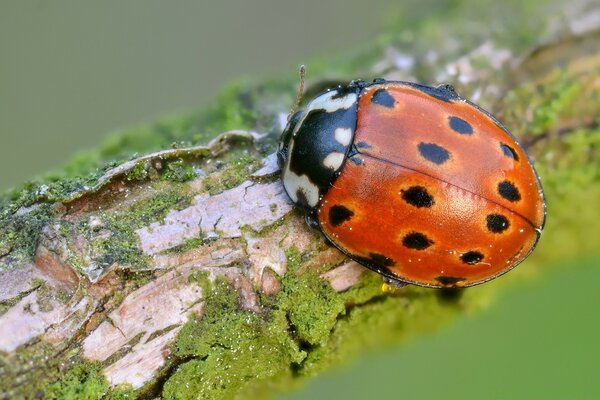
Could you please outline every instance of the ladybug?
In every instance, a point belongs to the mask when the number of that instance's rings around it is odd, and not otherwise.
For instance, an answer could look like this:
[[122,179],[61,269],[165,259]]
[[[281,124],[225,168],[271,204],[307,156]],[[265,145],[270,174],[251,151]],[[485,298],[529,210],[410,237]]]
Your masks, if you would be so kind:
[[370,83],[359,80],[328,90],[308,103],[305,109],[292,114],[282,136],[278,151],[283,187],[294,204],[306,212],[307,221],[347,256],[398,285],[411,284],[433,288],[466,287],[486,282],[507,272],[526,258],[536,246],[545,222],[546,206],[540,181],[524,149],[505,127],[489,113],[456,93],[452,86],[431,87],[413,83],[378,79]]

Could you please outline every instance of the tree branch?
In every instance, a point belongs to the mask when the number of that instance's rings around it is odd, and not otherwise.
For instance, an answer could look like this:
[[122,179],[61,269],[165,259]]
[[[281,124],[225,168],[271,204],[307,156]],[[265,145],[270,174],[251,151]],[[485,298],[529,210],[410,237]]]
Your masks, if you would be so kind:
[[[240,120],[268,134],[231,129],[203,145],[160,150],[114,162],[87,175],[46,180],[2,198],[0,239],[0,397],[59,397],[67,393],[92,393],[91,397],[131,394],[143,398],[219,398],[269,396],[357,354],[442,325],[458,313],[477,308],[505,283],[529,273],[516,271],[497,284],[455,293],[408,287],[387,294],[381,290],[382,278],[349,260],[328,245],[320,235],[307,227],[301,214],[293,209],[280,184],[274,149],[287,110],[280,98],[293,98],[293,86],[275,85],[275,89],[245,87],[227,95],[227,105],[246,116]],[[549,197],[560,199],[560,186],[569,181],[571,198],[600,196],[588,190],[597,179],[585,171],[598,157],[593,150],[600,105],[588,103],[590,93],[598,92],[598,53],[582,50],[579,44],[590,41],[570,39],[543,46],[545,66],[553,48],[570,63],[558,74],[548,69],[535,73],[542,49],[522,59],[490,42],[469,52],[449,46],[431,75],[455,72],[448,79],[464,82],[461,93],[491,105],[500,92],[506,101],[493,107],[510,126],[518,126],[535,157]],[[428,56],[408,64],[397,46],[387,43],[370,71],[395,80],[415,75]],[[228,113],[214,108],[201,116],[158,125],[151,133],[171,138],[178,129],[188,139]],[[577,232],[577,217],[556,211],[548,224],[560,224],[562,232]],[[549,246],[523,270],[534,271],[546,260],[563,256],[559,246]],[[566,132],[577,140],[556,141],[553,132]],[[598,29],[580,33],[580,37],[597,37]],[[527,76],[519,85],[510,86],[514,76]],[[511,72],[494,80],[490,78],[507,69]],[[560,167],[555,159],[546,156],[560,153]],[[544,240],[561,240],[550,233]],[[581,163],[582,149],[589,159]],[[574,52],[564,51],[566,42]],[[147,132],[132,134],[142,138]]]

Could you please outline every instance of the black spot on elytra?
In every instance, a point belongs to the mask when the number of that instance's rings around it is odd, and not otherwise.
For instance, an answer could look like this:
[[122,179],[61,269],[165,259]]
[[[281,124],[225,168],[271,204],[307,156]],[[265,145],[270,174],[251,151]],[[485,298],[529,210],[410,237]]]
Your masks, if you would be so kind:
[[515,161],[519,161],[519,157],[518,154],[513,148],[506,144],[502,143],[500,143],[500,146],[505,156],[506,156],[515,160]]
[[467,252],[462,254],[460,258],[461,258],[462,262],[466,264],[473,265],[478,263],[484,258],[483,254],[477,251],[469,251]]
[[434,198],[425,188],[421,186],[412,186],[405,190],[401,190],[402,195],[402,199],[408,203],[418,208],[426,207],[427,208],[431,207],[434,203]]
[[376,272],[381,274],[391,280],[398,280],[395,274],[388,268],[393,266],[397,263],[392,259],[378,253],[370,253],[368,257],[360,257],[354,256],[353,258],[362,265]]
[[489,214],[487,217],[487,227],[490,232],[497,233],[501,233],[508,229],[509,225],[509,220],[504,216],[500,214]]
[[467,279],[465,278],[459,277],[443,276],[439,276],[435,278],[435,279],[439,282],[444,285],[453,285],[459,282],[464,281]]
[[425,234],[417,232],[412,232],[403,237],[402,243],[404,246],[411,249],[419,250],[423,250],[431,246],[434,242],[428,238]]
[[371,102],[385,107],[392,108],[394,107],[395,101],[394,99],[390,94],[388,90],[382,88],[375,91],[371,99]]
[[376,253],[370,253],[370,260],[377,265],[384,267],[388,267],[392,266],[396,264],[394,260],[383,255]]
[[332,226],[336,227],[348,220],[351,219],[354,214],[354,212],[342,205],[335,205],[330,208],[329,213],[329,220]]
[[450,154],[447,150],[440,146],[436,144],[432,143],[427,143],[421,142],[418,146],[419,153],[427,160],[439,165],[444,163],[450,158]]
[[512,182],[504,180],[498,184],[498,193],[505,199],[512,202],[516,202],[520,200],[521,196],[519,190]]
[[452,116],[450,117],[449,118],[449,124],[451,129],[460,134],[465,135],[470,135],[473,133],[473,129],[471,125],[466,121],[458,117]]

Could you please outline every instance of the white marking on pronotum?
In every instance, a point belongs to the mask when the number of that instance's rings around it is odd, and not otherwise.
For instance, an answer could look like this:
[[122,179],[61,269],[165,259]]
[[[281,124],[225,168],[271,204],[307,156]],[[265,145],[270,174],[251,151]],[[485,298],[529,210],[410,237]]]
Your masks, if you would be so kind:
[[333,152],[329,154],[328,154],[323,161],[324,166],[333,170],[334,171],[336,171],[341,167],[344,160],[344,154],[342,153],[337,152]]
[[[330,113],[342,109],[347,109],[353,106],[357,100],[357,95],[354,93],[349,93],[339,98],[333,99],[331,98],[339,93],[337,90],[332,90],[321,95],[309,103],[304,111],[300,120],[296,125],[292,134],[293,137],[297,134],[310,112],[314,110],[323,110]],[[289,154],[291,154],[290,150]]]
[[[287,157],[286,164],[283,169],[283,183],[287,193],[294,203],[298,203],[298,190],[301,190],[305,197],[307,202],[310,207],[315,207],[319,201],[319,197],[320,195],[318,186],[311,182],[308,176],[304,174],[303,175],[299,175],[293,172],[289,167],[291,157]],[[291,139],[289,146],[289,155],[293,154],[293,150],[295,142]]]
[[345,146],[349,146],[351,142],[352,138],[352,129],[350,128],[336,128],[334,132],[334,136],[336,141],[342,145]]
[[353,106],[356,101],[357,101],[357,97],[355,93],[349,93],[344,96],[337,98],[333,99],[333,97],[339,93],[335,89],[320,96],[315,99],[308,105],[307,110],[313,110],[322,109],[328,112],[334,112],[340,109],[347,109]]
[[317,186],[311,182],[309,178],[305,175],[298,175],[288,169],[287,171],[286,169],[283,183],[288,194],[294,203],[298,203],[298,190],[301,190],[306,198],[309,206],[314,207],[316,206],[319,200],[319,190]]

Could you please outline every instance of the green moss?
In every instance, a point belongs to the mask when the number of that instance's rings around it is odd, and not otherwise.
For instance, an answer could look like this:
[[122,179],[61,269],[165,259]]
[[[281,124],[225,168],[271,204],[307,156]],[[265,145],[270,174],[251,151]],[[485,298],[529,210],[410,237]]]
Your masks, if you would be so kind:
[[[26,347],[21,346],[10,356],[3,355],[0,359],[0,391],[2,398],[13,399],[23,399],[44,398],[42,395],[49,382],[55,382],[59,380],[62,373],[59,368],[60,361],[56,354],[56,349],[51,345],[43,341],[38,341]],[[69,351],[65,351],[62,356],[68,359],[73,354]],[[32,365],[42,365],[44,368],[31,368]]]
[[206,191],[212,195],[214,195],[237,186],[245,180],[246,180],[250,173],[254,171],[259,164],[259,160],[250,156],[249,154],[241,154],[237,160],[231,162],[221,173],[208,177],[204,181],[204,187]]
[[[305,269],[302,255],[293,247],[286,252],[288,271],[282,279],[282,290],[275,298],[267,299],[270,314],[262,316],[241,309],[236,291],[224,279],[218,279],[208,293],[204,317],[188,322],[179,334],[174,354],[182,363],[164,385],[163,399],[224,398],[269,398],[275,390],[289,389],[305,378],[346,360],[366,348],[374,348],[386,343],[396,342],[398,338],[440,325],[453,315],[446,310],[458,304],[442,302],[436,292],[412,288],[402,289],[401,296],[385,296],[381,290],[382,278],[373,273],[365,273],[357,285],[345,293],[337,293],[319,276],[322,271]],[[407,324],[415,325],[409,330],[404,329]]]
[[36,292],[37,296],[37,304],[40,311],[44,312],[48,312],[52,310],[53,306],[51,300],[57,300],[65,305],[70,299],[69,294],[65,291],[58,288],[53,287],[46,282],[40,279],[36,279],[33,283],[37,288]]
[[109,385],[102,372],[102,368],[99,364],[83,363],[78,363],[69,368],[62,376],[60,381],[49,385],[43,390],[44,398],[62,400],[94,400],[99,399],[108,393]]
[[[292,247],[287,252],[289,270],[283,280],[283,289],[277,306],[286,310],[291,327],[307,352],[307,357],[294,368],[296,381],[289,381],[280,386],[287,389],[301,381],[298,377],[307,378],[331,367],[337,365],[370,348],[376,348],[386,344],[394,343],[406,336],[439,326],[454,314],[448,310],[456,308],[456,303],[444,303],[437,292],[414,287],[401,288],[394,297],[382,292],[382,277],[369,271],[364,272],[358,284],[346,292],[336,293],[327,282],[319,277],[321,270],[303,271],[301,277],[296,275],[302,264],[302,256]],[[407,324],[411,324],[411,330],[405,329]],[[419,302],[412,302],[418,298]]]
[[184,208],[190,205],[193,197],[185,191],[188,189],[184,186],[169,186],[155,195],[147,199],[137,202],[131,207],[118,213],[115,217],[121,219],[126,219],[126,223],[137,228],[149,225],[150,223],[163,220],[170,211]]
[[130,400],[137,399],[138,397],[135,390],[129,385],[120,385],[106,394],[103,400]]
[[225,280],[217,279],[208,297],[202,319],[189,321],[179,334],[177,343],[174,349],[174,355],[183,359],[192,359],[183,363],[167,381],[162,394],[164,399],[233,398],[241,391],[288,370],[291,363],[300,362],[304,356],[296,344],[287,334],[287,322],[283,313],[275,313],[266,321],[256,314],[240,309],[236,292]]
[[83,233],[89,236],[95,254],[100,254],[97,259],[97,264],[103,268],[107,268],[114,264],[126,266],[135,270],[147,267],[149,258],[142,253],[139,236],[134,232],[138,229],[160,221],[171,211],[184,208],[191,204],[192,196],[186,192],[186,188],[174,186],[151,197],[137,202],[129,208],[115,212],[100,214],[104,224],[104,230],[110,233],[107,237],[93,238],[82,220],[80,227]]
[[[567,117],[573,112],[573,102],[581,95],[582,87],[578,81],[574,81],[570,79],[565,75],[557,75],[556,77],[543,83],[538,84],[533,87],[526,86],[512,94],[511,98],[516,98],[520,101],[515,101],[513,105],[519,107],[519,102],[524,102],[522,108],[532,110],[532,116],[529,127],[526,131],[529,135],[537,136],[545,134],[554,129]],[[533,95],[529,92],[533,89],[537,92]]]
[[127,344],[121,347],[107,358],[103,361],[103,365],[111,365],[118,361],[132,351],[133,347],[138,344],[140,340],[145,336],[145,332],[140,332],[127,342]]
[[0,257],[9,254],[13,247],[15,240],[15,233],[14,231],[10,231],[1,236],[0,239]]
[[92,245],[95,252],[99,254],[98,259],[98,265],[103,268],[108,268],[115,264],[126,266],[133,269],[142,269],[147,267],[149,262],[149,258],[143,254],[140,248],[140,244],[139,237],[134,233],[134,229],[128,226],[122,221],[117,218],[112,217],[107,219],[107,225],[111,232],[108,238],[95,241]]
[[189,283],[195,283],[202,289],[203,293],[209,293],[211,290],[212,284],[210,280],[209,281],[209,276],[208,272],[204,271],[194,271],[189,275],[188,280]]
[[600,231],[600,220],[597,207],[587,206],[600,203],[600,130],[579,129],[563,137],[554,137],[538,143],[534,151],[543,155],[544,160],[536,164],[547,197],[548,211],[547,223],[537,250],[531,257],[531,261],[540,267],[547,264],[555,264],[558,260],[594,252],[600,247],[600,237],[588,233]]
[[531,134],[536,135],[540,135],[546,133],[550,129],[555,126],[557,121],[561,118],[561,114],[570,110],[573,100],[581,94],[581,87],[578,82],[566,82],[562,85],[550,88],[551,91],[544,102],[534,109]]
[[201,238],[193,238],[185,240],[182,244],[171,248],[165,251],[169,253],[184,253],[191,250],[198,248],[206,244],[206,240]]
[[19,302],[33,291],[39,287],[46,284],[45,280],[38,278],[33,278],[31,284],[31,289],[27,291],[21,293],[14,297],[4,301],[0,301],[0,317],[7,311]]
[[146,342],[150,342],[156,338],[164,335],[170,331],[174,329],[179,327],[179,324],[174,324],[169,326],[168,326],[160,330],[155,331],[147,338]]
[[174,161],[168,163],[160,179],[171,181],[178,182],[185,182],[190,180],[196,177],[196,174],[192,165],[185,163],[182,159]]
[[296,275],[301,265],[301,256],[295,248],[287,250],[288,270],[282,281],[283,289],[279,296],[278,307],[286,311],[291,325],[298,340],[305,342],[309,345],[316,345],[326,339],[334,326],[338,317],[346,312],[343,298],[336,293],[327,282],[319,277],[321,271],[312,269],[305,272],[300,280]]
[[[7,398],[23,399],[37,398],[62,400],[97,399],[135,399],[135,391],[130,386],[122,385],[109,390],[109,384],[103,374],[103,364],[80,360],[79,349],[68,349],[57,355],[55,347],[49,344],[41,341],[27,347],[19,349],[11,360],[11,365],[4,364],[7,359],[0,360],[0,386]],[[42,369],[30,369],[31,363],[43,365]]]
[[146,162],[137,162],[133,169],[125,174],[125,180],[130,181],[140,181],[146,179],[148,176],[148,166]]
[[[345,312],[344,301],[318,275],[318,271],[306,271],[300,279],[296,275],[302,263],[299,252],[292,248],[287,252],[289,273],[283,279],[283,287],[275,302],[273,311],[266,318],[240,309],[236,291],[225,281],[218,279],[209,294],[202,319],[189,322],[180,332],[174,355],[183,359],[194,358],[181,365],[165,385],[163,395],[166,399],[205,398],[230,398],[241,392],[257,394],[264,380],[279,381],[286,378],[291,379],[293,366],[298,367],[307,355],[300,347],[309,348],[324,341],[335,324],[337,317]],[[187,386],[186,391],[180,390],[184,382]]]
[[4,270],[10,269],[12,265],[19,265],[31,259],[35,253],[39,240],[42,228],[52,220],[52,210],[50,205],[45,204],[33,208],[26,212],[19,215],[8,215],[0,216],[0,273]]

